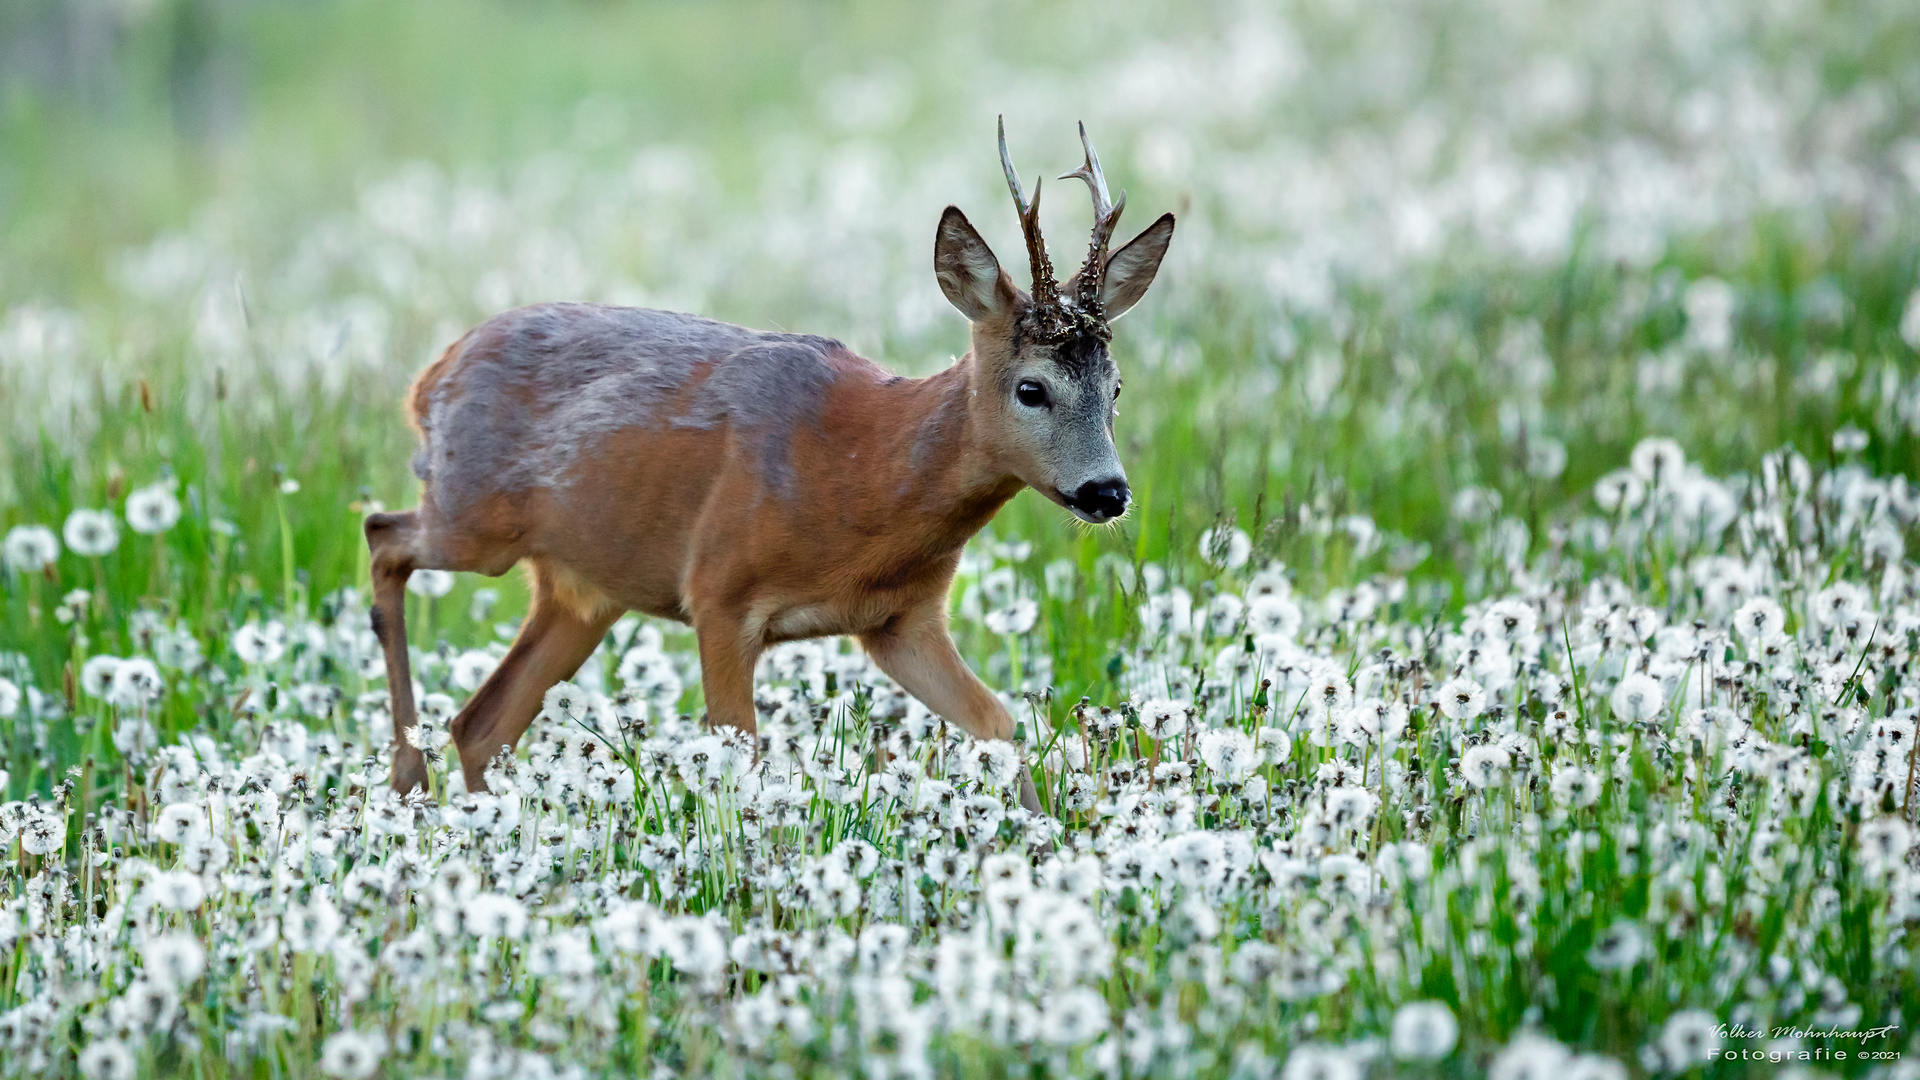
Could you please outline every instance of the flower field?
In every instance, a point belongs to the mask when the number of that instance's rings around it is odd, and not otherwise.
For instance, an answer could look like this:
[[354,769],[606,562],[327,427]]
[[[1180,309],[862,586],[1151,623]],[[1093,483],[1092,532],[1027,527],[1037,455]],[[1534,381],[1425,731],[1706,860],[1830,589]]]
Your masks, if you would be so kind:
[[[515,143],[320,165],[317,190],[283,183],[272,82],[227,169],[181,210],[67,252],[15,228],[0,286],[0,836],[0,1075],[118,1077],[1061,1076],[1222,1078],[1920,1076],[1920,826],[1915,823],[1920,672],[1920,82],[1920,17],[1898,4],[1394,4],[1390,10],[1297,0],[1165,10],[1035,6],[1035,35],[1085,33],[1085,47],[1057,57],[999,35],[1011,4],[954,11],[911,33],[877,4],[744,29],[725,14],[554,13],[576,32],[549,41],[483,4],[472,48],[518,49]],[[703,727],[698,654],[685,626],[626,616],[476,793],[464,792],[447,725],[504,654],[527,598],[519,579],[415,573],[408,619],[432,792],[392,795],[385,667],[370,625],[362,516],[413,504],[399,394],[428,357],[491,312],[547,298],[646,304],[837,336],[905,374],[933,372],[965,344],[926,264],[940,207],[961,204],[1004,256],[1019,249],[990,137],[1002,111],[1019,160],[1076,164],[1071,122],[1084,114],[1141,219],[1174,208],[1181,228],[1155,291],[1114,332],[1127,391],[1117,437],[1138,501],[1126,520],[1093,530],[1024,495],[967,549],[952,601],[961,650],[1020,721],[1014,741],[974,742],[930,713],[839,638],[776,647],[757,671],[758,741]],[[597,62],[569,52],[585,18],[605,37],[681,34],[698,51],[715,31],[770,74],[737,110],[689,75],[686,129],[658,116],[656,74],[542,106],[546,74]],[[356,5],[291,14],[268,5],[241,28],[265,58],[291,46],[400,69],[413,23]],[[59,237],[93,236],[75,208],[46,193],[24,219]],[[1055,193],[1049,235],[1079,236],[1084,207]],[[1044,812],[1021,808],[1023,770]]]

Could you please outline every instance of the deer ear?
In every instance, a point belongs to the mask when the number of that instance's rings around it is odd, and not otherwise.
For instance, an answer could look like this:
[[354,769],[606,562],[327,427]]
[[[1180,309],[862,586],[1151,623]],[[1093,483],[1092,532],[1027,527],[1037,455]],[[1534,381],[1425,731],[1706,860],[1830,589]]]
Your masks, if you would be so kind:
[[1134,305],[1145,293],[1154,280],[1161,262],[1168,249],[1174,230],[1175,220],[1173,214],[1167,212],[1118,251],[1112,254],[1105,265],[1101,301],[1104,315],[1110,321],[1118,318]]
[[935,275],[946,298],[970,321],[979,322],[1005,311],[1015,299],[1015,289],[986,243],[958,208],[950,205],[943,214],[937,231],[934,258]]

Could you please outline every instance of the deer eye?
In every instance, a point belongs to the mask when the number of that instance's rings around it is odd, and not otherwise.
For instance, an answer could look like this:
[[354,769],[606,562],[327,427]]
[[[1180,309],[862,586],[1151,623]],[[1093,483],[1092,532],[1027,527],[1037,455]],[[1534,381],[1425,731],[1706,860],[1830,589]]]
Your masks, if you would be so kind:
[[1114,399],[1117,401],[1123,389],[1123,383],[1117,381],[1114,391]]
[[1047,406],[1049,402],[1048,395],[1044,387],[1034,381],[1023,381],[1016,386],[1016,399],[1024,406],[1037,408]]

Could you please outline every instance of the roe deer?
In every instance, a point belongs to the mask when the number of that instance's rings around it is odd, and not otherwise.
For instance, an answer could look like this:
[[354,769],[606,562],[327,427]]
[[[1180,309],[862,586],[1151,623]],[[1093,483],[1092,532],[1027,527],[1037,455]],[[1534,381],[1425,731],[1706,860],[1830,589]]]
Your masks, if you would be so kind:
[[[943,372],[921,380],[898,377],[829,338],[762,332],[679,313],[583,304],[543,304],[498,314],[457,341],[413,383],[408,406],[421,440],[412,465],[424,488],[417,510],[369,515],[374,629],[384,647],[395,740],[390,782],[401,792],[425,784],[426,761],[406,737],[416,721],[404,623],[404,585],[415,568],[501,574],[523,559],[532,566],[533,605],[509,653],[451,723],[468,790],[482,791],[488,762],[524,734],[551,685],[572,675],[626,609],[690,623],[697,635],[708,722],[756,731],[752,678],[757,656],[771,643],[836,634],[854,635],[879,667],[931,710],[979,738],[1011,738],[1011,715],[961,659],[947,631],[948,592],[963,545],[1026,485],[1092,524],[1123,515],[1130,497],[1111,431],[1121,381],[1109,350],[1109,323],[1137,303],[1154,278],[1175,228],[1169,213],[1109,257],[1108,245],[1125,200],[1110,198],[1098,158],[1081,125],[1085,164],[1063,177],[1087,182],[1096,216],[1086,264],[1064,287],[1055,282],[1038,224],[1039,181],[1028,202],[1007,152],[1002,120],[998,148],[1027,244],[1033,291],[1022,293],[959,208],[947,207],[937,229],[933,268],[945,297],[971,322],[971,350]],[[1022,800],[1037,809],[1029,780]]]

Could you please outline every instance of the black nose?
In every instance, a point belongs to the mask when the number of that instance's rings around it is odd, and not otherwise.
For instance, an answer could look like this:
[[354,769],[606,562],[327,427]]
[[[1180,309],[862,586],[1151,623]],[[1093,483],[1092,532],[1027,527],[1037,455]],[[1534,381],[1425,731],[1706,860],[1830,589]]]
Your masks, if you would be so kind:
[[1080,486],[1066,501],[1070,507],[1077,509],[1098,520],[1104,521],[1119,517],[1125,512],[1129,501],[1129,490],[1124,478],[1112,478],[1107,480],[1090,481]]

